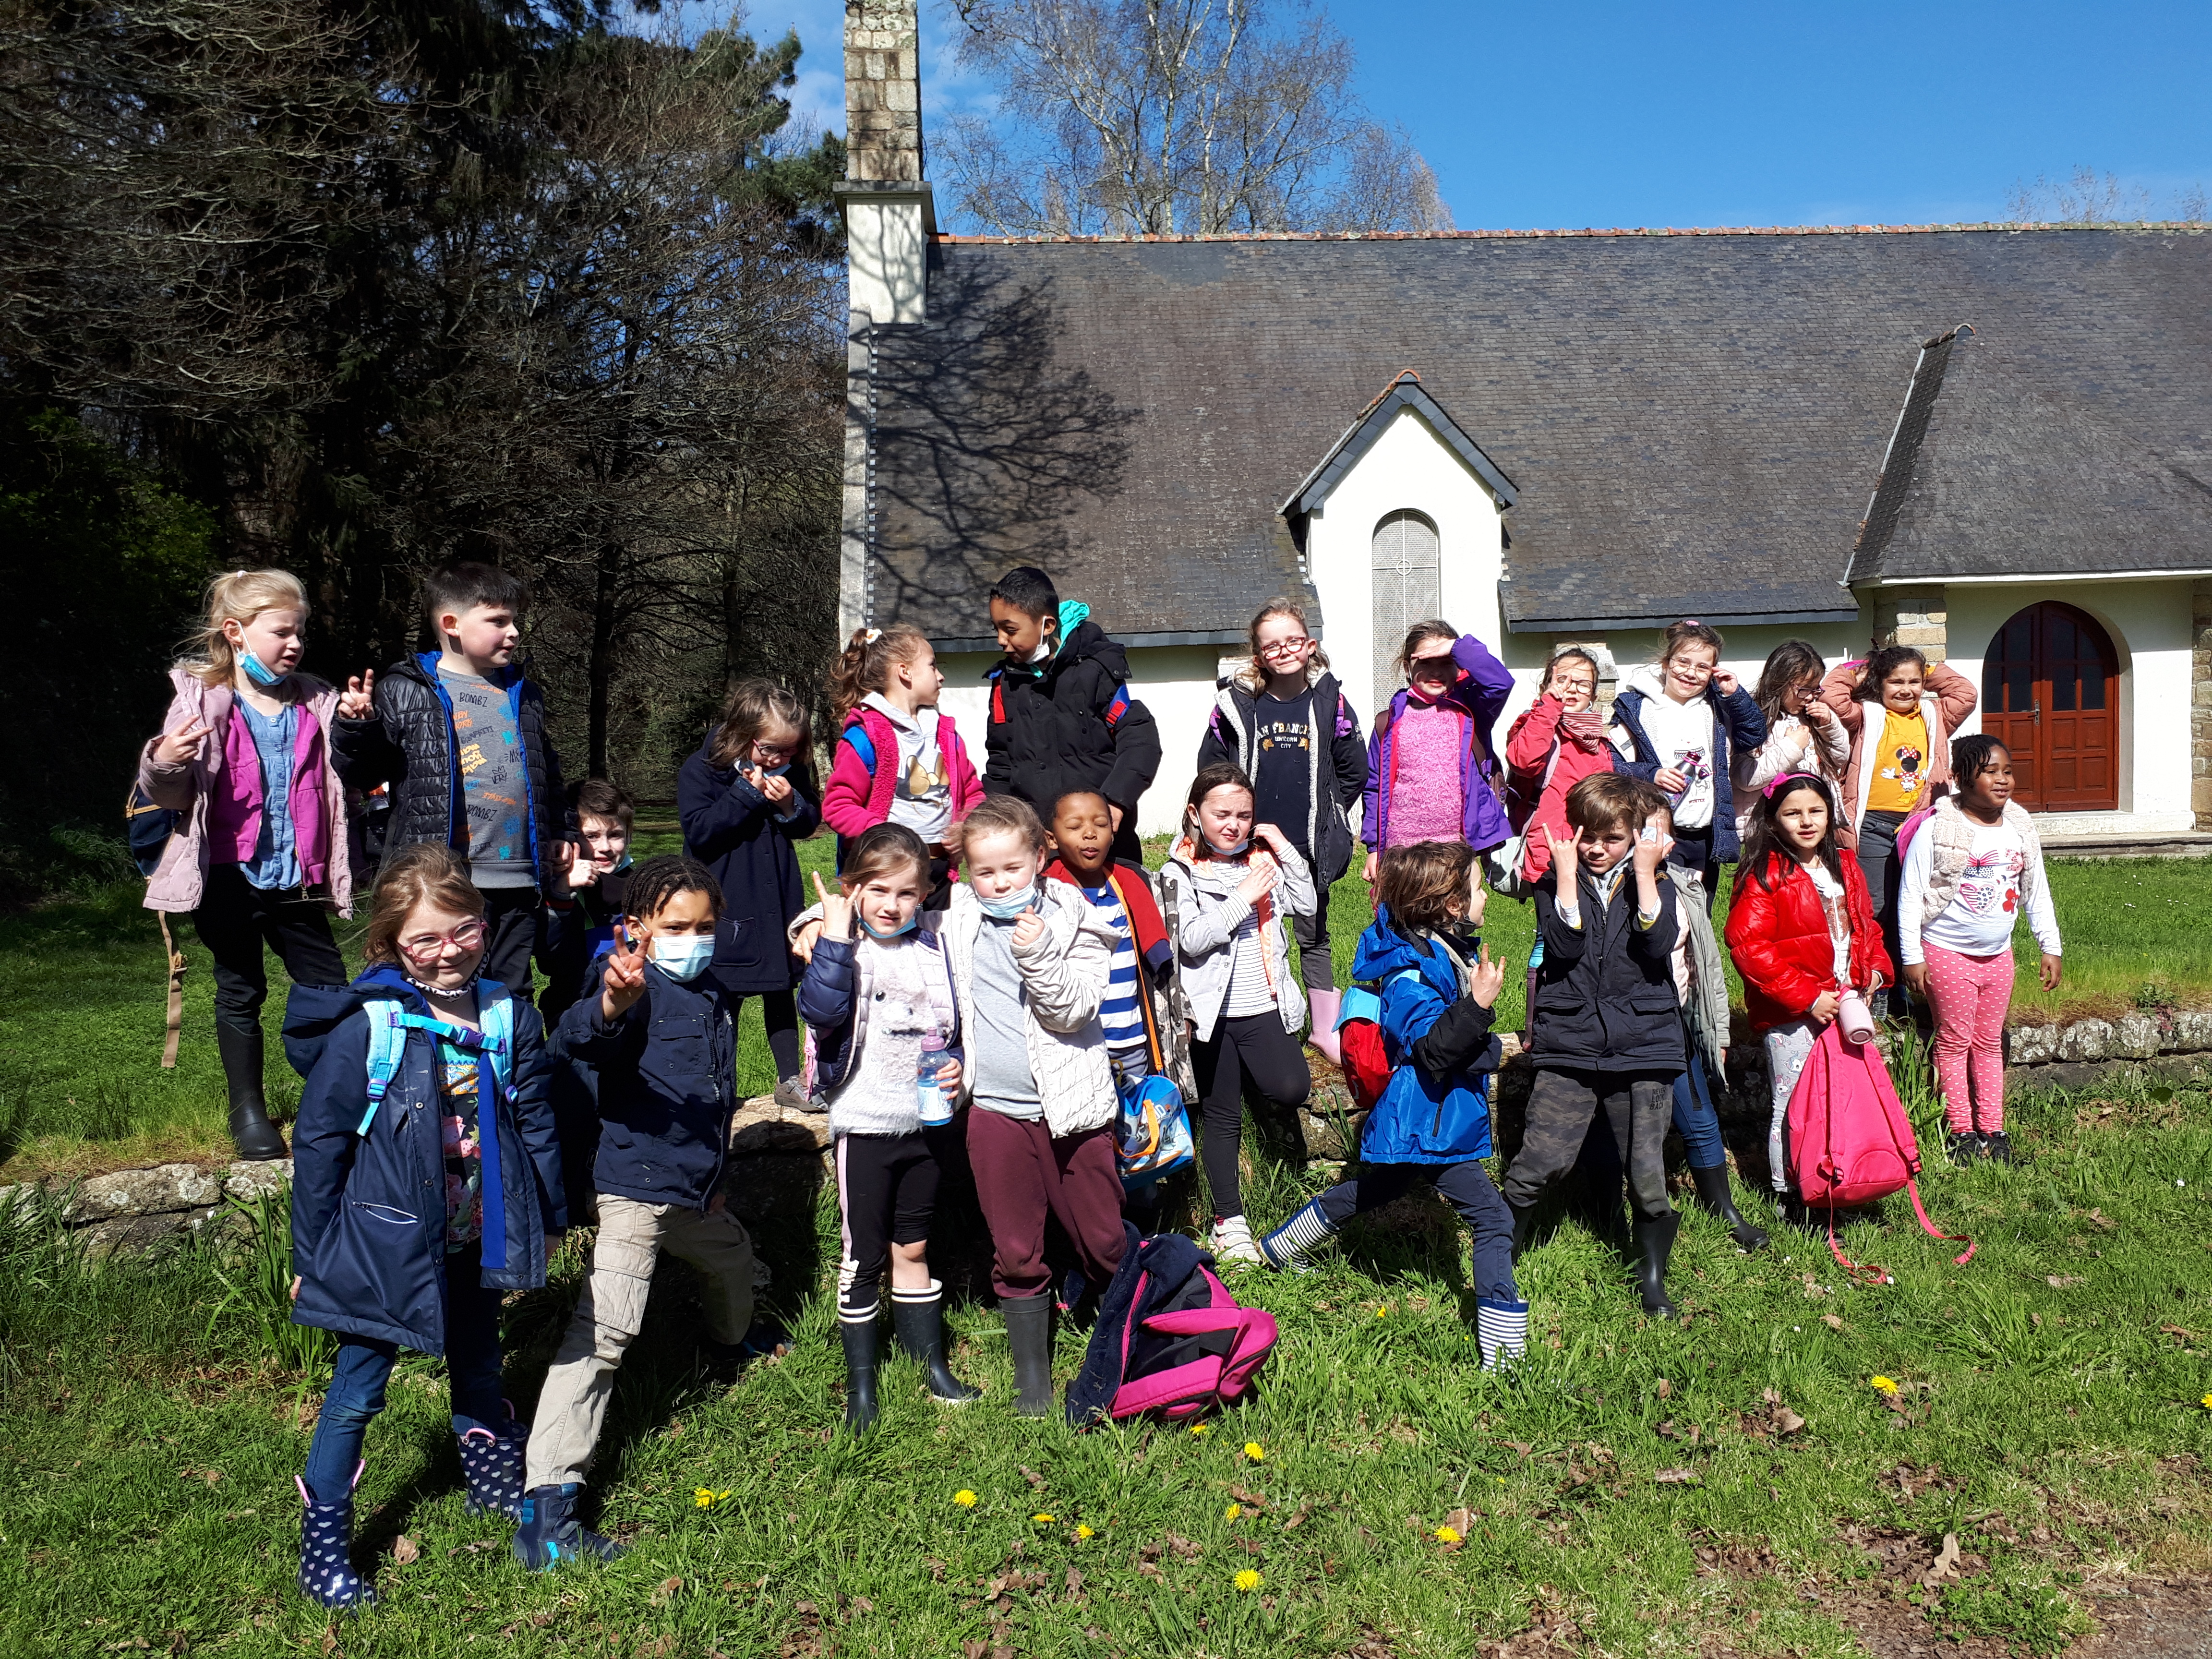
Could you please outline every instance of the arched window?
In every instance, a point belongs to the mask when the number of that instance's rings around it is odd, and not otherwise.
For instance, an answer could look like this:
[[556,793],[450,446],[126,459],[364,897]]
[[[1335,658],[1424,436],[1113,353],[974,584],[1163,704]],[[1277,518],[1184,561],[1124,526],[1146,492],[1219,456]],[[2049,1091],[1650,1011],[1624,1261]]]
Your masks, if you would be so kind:
[[2070,605],[2049,601],[2020,611],[2003,625],[1985,654],[1980,710],[1982,730],[2004,743],[2013,757],[2015,799],[2030,811],[2094,811],[2117,809],[2118,685],[2117,656],[2108,635],[2094,618]]
[[1380,709],[1395,694],[1400,684],[1392,664],[1411,623],[1437,616],[1442,607],[1438,532],[1432,520],[1418,512],[1400,509],[1383,517],[1374,530],[1371,546],[1371,629],[1374,697],[1370,707]]

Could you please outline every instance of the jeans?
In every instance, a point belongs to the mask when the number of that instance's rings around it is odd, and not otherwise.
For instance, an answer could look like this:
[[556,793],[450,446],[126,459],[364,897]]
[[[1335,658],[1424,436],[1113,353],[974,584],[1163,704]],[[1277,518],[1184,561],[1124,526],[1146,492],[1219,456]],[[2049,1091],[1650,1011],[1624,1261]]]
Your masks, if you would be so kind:
[[1673,1125],[1683,1139],[1686,1162],[1692,1169],[1709,1169],[1725,1163],[1725,1151],[1701,1053],[1693,1036],[1688,1037],[1688,1068],[1673,1082]]
[[1462,1218],[1472,1234],[1472,1282],[1479,1298],[1516,1303],[1520,1299],[1511,1268],[1512,1215],[1479,1160],[1454,1164],[1377,1164],[1364,1165],[1358,1176],[1326,1190],[1315,1200],[1334,1230],[1340,1229],[1354,1216],[1384,1206],[1411,1190],[1418,1182],[1427,1180]]
[[259,1017],[268,990],[263,946],[275,951],[294,984],[343,987],[350,978],[333,939],[326,908],[316,900],[252,887],[236,863],[210,865],[207,872],[201,903],[191,914],[195,931],[213,959],[216,1018],[222,1024],[259,1034]]
[[[330,1386],[325,1395],[303,1478],[317,1501],[334,1503],[350,1490],[369,1424],[384,1407],[386,1384],[396,1361],[398,1346],[388,1340],[342,1334]],[[500,1290],[482,1286],[480,1248],[474,1243],[447,1257],[445,1354],[453,1418],[496,1424],[507,1417],[501,1396],[501,1354],[499,1338]]]
[[[1867,885],[1871,907],[1880,923],[1885,949],[1893,965],[1902,961],[1898,915],[1899,890],[1901,884],[1901,859],[1896,846],[1897,834],[1908,815],[1870,811],[1864,813],[1857,834],[1856,857]],[[1881,1016],[1884,997],[1891,999],[1894,1011],[1901,1015],[1906,1008],[1903,993],[1886,991],[1869,997],[1870,1011]]]

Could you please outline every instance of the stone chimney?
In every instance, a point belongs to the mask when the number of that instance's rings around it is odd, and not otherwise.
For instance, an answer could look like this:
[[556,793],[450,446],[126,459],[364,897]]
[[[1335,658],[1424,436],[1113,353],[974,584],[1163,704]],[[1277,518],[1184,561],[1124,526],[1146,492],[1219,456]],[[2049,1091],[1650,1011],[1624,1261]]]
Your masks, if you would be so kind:
[[875,325],[925,321],[927,239],[935,230],[931,186],[926,182],[920,98],[917,0],[846,0],[845,49],[848,165],[846,180],[837,187],[848,231],[849,305]]

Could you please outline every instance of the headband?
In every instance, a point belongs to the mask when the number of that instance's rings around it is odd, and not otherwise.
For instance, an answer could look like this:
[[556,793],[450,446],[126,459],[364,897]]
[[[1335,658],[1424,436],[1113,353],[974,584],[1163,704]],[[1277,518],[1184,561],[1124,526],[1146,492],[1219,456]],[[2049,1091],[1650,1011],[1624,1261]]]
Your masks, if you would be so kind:
[[1791,771],[1780,775],[1766,785],[1762,792],[1765,798],[1771,800],[1788,792],[1789,788],[1802,784],[1809,785],[1820,790],[1826,798],[1829,789],[1825,780],[1817,775],[1802,771]]

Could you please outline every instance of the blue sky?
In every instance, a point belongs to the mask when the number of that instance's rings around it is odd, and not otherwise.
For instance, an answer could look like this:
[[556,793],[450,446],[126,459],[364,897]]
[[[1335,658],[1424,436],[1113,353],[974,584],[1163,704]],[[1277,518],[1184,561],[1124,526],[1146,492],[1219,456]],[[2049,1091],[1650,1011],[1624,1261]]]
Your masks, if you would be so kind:
[[[1338,0],[1331,10],[1358,50],[1364,94],[1376,113],[1403,123],[1434,168],[1462,228],[1949,222],[2002,217],[2014,184],[2089,165],[2148,193],[2161,215],[2191,185],[2212,189],[2212,3],[2124,0],[2061,7],[2038,0],[1917,0],[1917,3],[1561,3],[1487,7],[1450,0]],[[799,106],[825,127],[842,131],[841,0],[756,0],[749,27],[764,36],[795,25],[805,46]],[[990,87],[954,71],[948,9],[924,0],[924,112],[990,109]]]

